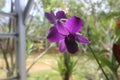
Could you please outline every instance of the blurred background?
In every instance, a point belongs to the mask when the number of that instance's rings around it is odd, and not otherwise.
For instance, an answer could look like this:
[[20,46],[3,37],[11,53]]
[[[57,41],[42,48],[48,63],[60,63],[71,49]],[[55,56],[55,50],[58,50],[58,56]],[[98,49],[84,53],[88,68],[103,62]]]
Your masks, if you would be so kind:
[[[46,40],[46,36],[51,25],[48,21],[44,16],[45,11],[46,12],[50,12],[51,10],[55,13],[60,10],[66,11],[65,12],[67,16],[67,17],[74,16],[72,15],[80,17],[83,21],[83,30],[79,32],[81,33],[87,37],[91,41],[90,45],[98,58],[104,70],[109,78],[109,80],[119,80],[119,66],[117,61],[115,57],[114,56],[112,49],[114,43],[118,43],[119,36],[120,22],[120,0],[34,0],[30,12],[28,16],[25,24],[26,32],[26,40],[27,44],[26,49],[26,67],[28,72],[28,76],[27,80],[62,80],[62,76],[64,71],[64,67],[62,66],[63,62],[63,53],[60,53],[57,44],[50,43]],[[80,51],[75,54],[69,56],[71,56],[71,60],[70,61],[72,65],[71,74],[70,80],[106,80],[103,74],[93,56],[91,51],[88,47],[88,45],[85,45],[79,44],[79,50]],[[10,69],[13,74],[11,75],[15,75],[15,68],[14,70],[15,63],[14,44],[9,44],[11,40],[9,38],[7,39],[0,39],[0,51],[0,79],[2,79],[8,77],[6,68],[6,64],[4,56],[5,53],[6,55],[9,63],[11,64]],[[13,25],[9,23],[11,18],[10,18],[0,15],[0,33],[3,33],[14,32]],[[6,12],[9,13],[14,13],[14,0],[0,0],[0,11]],[[25,0],[25,4],[27,4],[28,0]],[[2,51],[4,50],[8,50],[6,52]]]

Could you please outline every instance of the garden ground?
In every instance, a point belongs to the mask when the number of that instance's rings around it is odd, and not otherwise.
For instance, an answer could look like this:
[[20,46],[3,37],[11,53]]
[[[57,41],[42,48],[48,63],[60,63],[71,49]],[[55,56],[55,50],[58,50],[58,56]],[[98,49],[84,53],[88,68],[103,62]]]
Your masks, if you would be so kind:
[[[29,80],[62,80],[57,70],[56,70],[57,68],[56,61],[59,55],[60,54],[54,54],[48,53],[46,54],[41,58],[40,59],[34,66],[30,69],[28,78],[26,79]],[[97,74],[97,65],[94,61],[89,59],[86,57],[82,55],[83,56],[78,57],[80,58],[76,68],[76,70],[73,76],[72,75],[72,80],[84,80],[93,79],[93,80],[98,78],[98,75],[94,75]],[[37,55],[38,54],[30,56],[29,56],[26,63],[27,63],[27,68],[28,68]],[[0,79],[4,77],[5,77],[5,71],[4,73],[1,69],[0,74],[1,74]],[[3,60],[1,58],[0,60],[0,66],[4,65],[3,64]],[[75,55],[74,57],[76,57]]]

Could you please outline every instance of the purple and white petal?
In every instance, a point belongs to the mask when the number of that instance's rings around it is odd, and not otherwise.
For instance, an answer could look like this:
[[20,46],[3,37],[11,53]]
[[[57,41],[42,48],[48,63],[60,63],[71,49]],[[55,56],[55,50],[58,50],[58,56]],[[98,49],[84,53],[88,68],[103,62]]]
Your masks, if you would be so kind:
[[82,28],[82,20],[79,18],[75,16],[72,17],[66,20],[65,27],[70,31],[68,32],[75,34],[73,33],[79,32]]
[[78,50],[78,46],[75,40],[69,40],[69,38],[65,37],[65,41],[66,47],[68,52],[74,54],[72,53],[76,53]]
[[50,23],[54,24],[56,22],[56,18],[53,12],[51,11],[50,13],[46,12],[45,15],[45,16],[49,21]]
[[64,40],[65,39],[61,40],[60,40],[59,44],[59,48],[60,52],[66,52],[67,51],[66,46]]
[[56,14],[56,18],[58,19],[62,19],[62,18],[66,19],[67,18],[65,13],[63,12],[65,11],[58,11]]
[[48,41],[51,42],[59,42],[60,40],[64,38],[65,37],[58,33],[58,32],[56,27],[51,27],[47,36]]
[[58,32],[62,34],[63,35],[68,35],[69,34],[68,30],[64,27],[64,24],[59,21],[57,21],[56,25]]
[[90,43],[88,39],[82,35],[78,33],[74,36],[76,36],[76,40],[82,44],[89,44]]

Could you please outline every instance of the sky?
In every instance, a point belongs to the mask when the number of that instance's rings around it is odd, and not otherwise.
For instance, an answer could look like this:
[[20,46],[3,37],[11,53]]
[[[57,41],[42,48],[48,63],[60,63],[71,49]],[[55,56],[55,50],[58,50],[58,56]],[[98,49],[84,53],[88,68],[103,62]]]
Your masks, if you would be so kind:
[[[5,2],[4,7],[3,5],[2,11],[6,12],[10,12],[11,6],[10,8],[11,4],[11,0],[4,0]],[[22,5],[26,5],[28,0],[24,0],[24,4]],[[19,0],[21,1],[23,0]],[[15,0],[13,0],[13,1],[14,1]]]
[[10,8],[11,4],[10,5],[11,1],[12,0],[3,0],[5,1],[4,8],[3,6],[2,11],[6,12],[10,12]]
[[[32,8],[32,10],[30,11],[30,14],[31,16],[35,16],[38,15],[42,17],[40,19],[41,22],[43,20],[44,12],[43,12],[43,9],[41,8],[40,4],[37,4],[37,7],[39,7],[39,10],[37,10]],[[11,9],[11,0],[4,0],[5,1],[5,3],[2,9],[0,10],[7,13],[9,13]],[[20,0],[21,3],[23,3],[23,1],[24,1],[24,4],[22,4],[23,7],[25,7],[26,4],[27,4],[28,0]],[[8,22],[8,19],[10,18],[6,17],[3,19],[1,21],[3,22],[6,22],[7,19],[7,22]],[[37,3],[37,0],[34,1]],[[14,2],[15,0],[13,0]],[[33,6],[33,7],[35,7]]]
[[[41,17],[40,20],[41,21],[43,21],[44,13],[43,8],[40,6],[43,4],[37,4],[37,6],[39,9],[40,10],[35,10],[33,7],[30,13],[30,15],[34,16],[39,15]],[[3,6],[2,11],[9,13],[10,11],[11,6],[10,8],[11,5],[11,0],[3,0],[5,1],[4,8]],[[104,3],[104,5],[103,3],[101,7],[99,7],[95,6],[96,11],[104,10],[106,12],[110,11],[106,8],[107,4],[108,3]],[[86,8],[91,6],[88,4],[90,3],[94,3],[102,1],[100,0],[85,0],[89,3],[84,3],[86,2],[82,1],[86,7]],[[23,2],[24,1],[24,3],[24,4],[21,5],[25,6],[27,4],[28,0],[23,0],[20,0],[21,3],[22,1],[23,4]],[[35,0],[36,4],[38,0]],[[76,0],[76,2],[78,1],[80,0]],[[16,0],[12,0],[14,1]],[[86,13],[88,13],[87,11]],[[5,20],[4,22],[6,22]]]

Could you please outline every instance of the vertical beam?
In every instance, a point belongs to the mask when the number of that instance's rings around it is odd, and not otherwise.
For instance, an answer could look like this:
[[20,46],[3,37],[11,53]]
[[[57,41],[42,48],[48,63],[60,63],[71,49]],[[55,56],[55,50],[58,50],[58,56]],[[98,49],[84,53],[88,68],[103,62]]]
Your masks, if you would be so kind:
[[17,50],[16,58],[17,62],[17,66],[18,70],[17,68],[18,72],[19,78],[18,80],[26,80],[26,64],[25,60],[26,48],[26,44],[25,31],[25,27],[23,23],[23,13],[24,7],[23,3],[24,5],[24,0],[15,0],[15,7],[17,15],[16,20],[16,28],[18,32],[17,31],[18,35],[18,38],[17,43],[18,41],[17,47],[16,51]]

